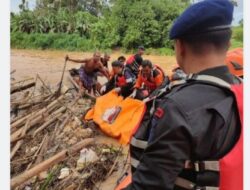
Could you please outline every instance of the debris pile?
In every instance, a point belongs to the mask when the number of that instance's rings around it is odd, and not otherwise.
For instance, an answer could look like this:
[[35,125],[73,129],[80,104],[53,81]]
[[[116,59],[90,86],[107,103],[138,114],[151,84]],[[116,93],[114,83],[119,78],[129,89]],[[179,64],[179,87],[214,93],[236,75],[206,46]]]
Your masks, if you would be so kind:
[[20,81],[11,83],[11,159],[11,189],[51,189],[55,190],[68,189],[98,189],[98,183],[104,180],[118,168],[117,158],[121,156],[121,148],[116,148],[103,144],[96,144],[94,139],[95,137],[93,130],[83,123],[81,118],[94,103],[95,99],[88,95],[83,97],[79,97],[75,84],[72,89],[62,85],[58,91],[58,86],[52,87],[47,85],[38,74],[35,78],[30,78]]

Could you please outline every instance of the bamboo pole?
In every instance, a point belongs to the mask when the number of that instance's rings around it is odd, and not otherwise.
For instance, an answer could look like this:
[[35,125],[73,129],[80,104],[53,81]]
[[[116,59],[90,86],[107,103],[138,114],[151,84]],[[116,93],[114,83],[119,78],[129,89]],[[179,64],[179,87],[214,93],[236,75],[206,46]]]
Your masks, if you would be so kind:
[[15,87],[11,87],[11,94],[13,94],[13,93],[22,91],[32,87],[35,86],[36,83],[33,81],[29,83],[24,85]]
[[[13,149],[12,148],[11,155],[11,160],[13,158],[18,150],[21,146],[23,144],[24,140],[20,140],[20,142],[19,140]],[[27,120],[27,121],[24,128],[23,129],[21,133],[22,136],[26,136],[25,135],[30,124],[30,120]]]

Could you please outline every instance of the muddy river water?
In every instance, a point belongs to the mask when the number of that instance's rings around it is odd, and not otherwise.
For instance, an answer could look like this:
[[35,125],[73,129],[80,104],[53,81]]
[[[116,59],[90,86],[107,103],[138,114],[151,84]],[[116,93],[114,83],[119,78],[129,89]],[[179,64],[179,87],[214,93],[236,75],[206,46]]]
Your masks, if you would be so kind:
[[[59,82],[61,75],[64,63],[64,57],[68,54],[71,58],[82,59],[91,57],[93,53],[91,52],[73,52],[59,51],[47,50],[41,51],[43,50],[23,50],[11,49],[11,70],[16,70],[14,75],[16,80],[32,77],[35,77],[36,74],[39,74],[44,79],[48,82],[54,84]],[[175,63],[175,58],[172,56],[165,56],[147,55],[143,55],[143,59],[147,59],[151,60],[153,64],[159,65],[167,72],[165,73],[170,73],[171,69]],[[111,54],[111,59],[109,65],[113,60],[117,59],[120,55],[124,55],[127,59],[130,56],[119,52],[115,52]],[[67,64],[67,69],[74,68],[72,67],[79,68],[81,64],[69,62]]]

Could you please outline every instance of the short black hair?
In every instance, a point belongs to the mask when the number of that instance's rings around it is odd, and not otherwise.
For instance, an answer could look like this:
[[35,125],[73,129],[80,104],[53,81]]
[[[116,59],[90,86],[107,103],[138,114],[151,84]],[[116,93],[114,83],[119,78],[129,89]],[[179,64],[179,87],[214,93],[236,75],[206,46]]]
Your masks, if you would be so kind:
[[118,59],[118,61],[125,61],[127,59],[123,56],[119,56]]
[[111,67],[123,67],[123,63],[119,62],[121,61],[115,60],[117,61],[113,61],[111,65],[113,66]]
[[143,60],[142,65],[143,69],[144,68],[147,66],[149,66],[151,69],[153,67],[152,62],[149,60]]
[[232,30],[230,29],[223,29],[225,30],[214,31],[191,35],[184,36],[180,38],[182,40],[189,45],[193,52],[197,54],[201,54],[204,53],[204,50],[207,45],[213,45],[216,49],[218,51],[225,51],[228,49],[228,45],[231,38],[232,32]]

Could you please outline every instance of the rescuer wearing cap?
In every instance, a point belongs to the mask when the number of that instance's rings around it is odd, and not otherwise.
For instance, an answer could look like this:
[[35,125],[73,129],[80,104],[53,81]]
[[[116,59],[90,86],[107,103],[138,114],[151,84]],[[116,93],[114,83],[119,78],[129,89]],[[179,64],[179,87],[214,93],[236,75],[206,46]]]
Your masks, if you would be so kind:
[[170,84],[166,94],[156,101],[151,118],[147,123],[140,123],[130,141],[131,166],[132,173],[130,183],[124,190],[181,190],[194,189],[243,190],[242,132],[243,127],[242,122],[242,92],[243,88],[242,81],[230,73],[224,62],[229,45],[232,32],[230,28],[233,14],[233,5],[227,0],[206,0],[192,5],[183,12],[173,25],[170,31],[170,39],[175,40],[175,52],[178,65],[187,75],[187,79],[182,83]]

